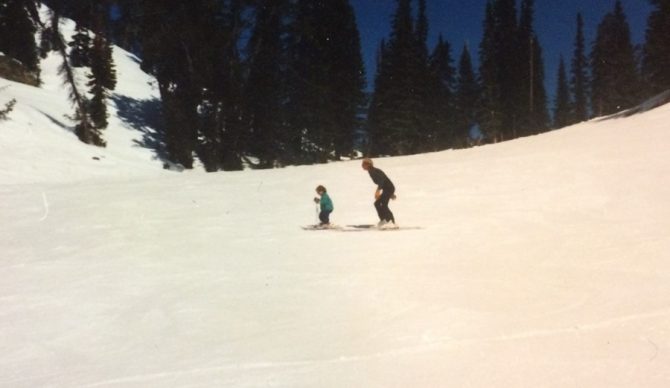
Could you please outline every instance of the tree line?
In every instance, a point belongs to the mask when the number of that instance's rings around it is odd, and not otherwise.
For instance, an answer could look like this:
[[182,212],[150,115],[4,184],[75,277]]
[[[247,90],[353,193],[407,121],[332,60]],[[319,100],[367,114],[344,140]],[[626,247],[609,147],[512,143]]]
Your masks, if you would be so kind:
[[[397,0],[391,20],[391,34],[379,43],[372,93],[368,94],[356,18],[349,0],[45,0],[54,12],[50,24],[39,21],[36,0],[7,0],[0,4],[0,52],[18,60],[33,71],[39,72],[39,58],[54,49],[64,57],[62,72],[75,104],[76,133],[83,142],[104,146],[103,130],[106,125],[106,100],[115,84],[110,41],[140,55],[142,68],[156,78],[163,110],[162,148],[169,161],[191,169],[198,159],[208,171],[240,169],[247,165],[258,168],[324,162],[354,155],[355,150],[371,156],[409,154],[470,146],[474,130],[485,142],[497,142],[535,134],[634,106],[641,100],[670,87],[670,0],[649,0],[653,7],[642,48],[634,47],[621,1],[615,0],[611,11],[604,15],[590,47],[584,34],[584,19],[577,13],[572,58],[560,58],[553,105],[545,88],[544,51],[535,29],[535,0],[487,0],[483,10],[483,37],[477,48],[464,44],[455,62],[451,44],[440,35],[434,47],[428,47],[429,26],[425,0]],[[57,25],[61,15],[74,19],[78,26],[73,37],[62,37]],[[88,91],[80,91],[71,74],[74,67],[89,68]],[[473,66],[473,55],[477,55],[478,69]],[[36,31],[42,39],[35,42]]]

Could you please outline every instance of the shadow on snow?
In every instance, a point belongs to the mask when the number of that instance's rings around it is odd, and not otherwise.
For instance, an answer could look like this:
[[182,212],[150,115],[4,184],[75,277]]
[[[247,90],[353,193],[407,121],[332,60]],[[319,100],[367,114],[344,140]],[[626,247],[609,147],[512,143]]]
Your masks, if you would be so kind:
[[142,140],[134,140],[135,144],[139,147],[150,149],[154,152],[155,158],[163,162],[167,160],[164,130],[164,125],[162,113],[162,106],[160,100],[156,99],[148,100],[139,100],[123,96],[115,95],[110,98],[115,102],[118,112],[118,116],[121,120],[132,128],[142,133]]

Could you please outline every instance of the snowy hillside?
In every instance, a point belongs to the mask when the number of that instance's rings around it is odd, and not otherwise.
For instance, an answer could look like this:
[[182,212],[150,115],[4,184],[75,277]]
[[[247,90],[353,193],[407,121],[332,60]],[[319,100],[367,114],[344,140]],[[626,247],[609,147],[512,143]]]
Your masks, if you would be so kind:
[[[63,58],[53,52],[41,63],[43,87],[36,88],[0,78],[0,107],[13,98],[18,101],[8,121],[0,122],[0,150],[2,161],[13,161],[0,171],[0,183],[58,182],[80,180],[96,176],[107,177],[111,175],[125,176],[146,173],[156,174],[162,167],[151,147],[145,146],[153,136],[152,122],[159,108],[157,88],[152,83],[153,79],[139,69],[139,59],[119,48],[115,48],[114,56],[119,82],[109,104],[109,128],[103,132],[109,146],[104,149],[83,144],[78,141],[73,129],[74,124],[66,117],[74,115],[74,108],[68,99],[62,78],[57,73]],[[69,38],[74,30],[74,22],[64,20],[61,24],[63,35]],[[81,88],[85,90],[87,70],[77,69]],[[43,7],[45,21],[47,16]]]
[[147,130],[145,116],[157,94],[131,55],[116,50],[120,81],[105,150],[79,144],[62,114],[72,112],[55,76],[56,57],[44,63],[45,88],[35,89],[0,79],[0,103],[15,97],[19,101],[10,119],[0,125],[0,387],[660,387],[670,387],[670,129],[670,105],[626,118],[593,121],[544,135],[491,146],[375,161],[398,186],[398,200],[390,204],[400,225],[424,227],[418,230],[346,232],[301,230],[298,226],[315,222],[314,187],[325,184],[336,206],[331,220],[341,225],[376,222],[372,201],[374,186],[357,161],[276,170],[210,174],[164,172],[151,149],[137,146]]

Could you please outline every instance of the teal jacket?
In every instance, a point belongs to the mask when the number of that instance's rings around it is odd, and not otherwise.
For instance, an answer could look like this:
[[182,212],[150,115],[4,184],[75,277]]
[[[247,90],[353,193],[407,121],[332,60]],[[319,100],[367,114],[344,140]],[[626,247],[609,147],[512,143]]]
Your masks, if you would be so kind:
[[327,211],[332,212],[334,209],[333,203],[328,194],[324,192],[321,196],[320,203],[319,201],[321,211]]

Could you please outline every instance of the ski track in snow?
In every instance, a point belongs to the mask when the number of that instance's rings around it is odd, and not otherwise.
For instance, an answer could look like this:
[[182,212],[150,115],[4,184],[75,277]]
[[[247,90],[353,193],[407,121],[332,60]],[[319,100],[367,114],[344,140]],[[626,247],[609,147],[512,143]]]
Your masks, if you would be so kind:
[[44,214],[40,221],[41,222],[45,221],[48,217],[49,211],[49,204],[47,200],[46,192],[42,192],[42,196],[44,209]]

